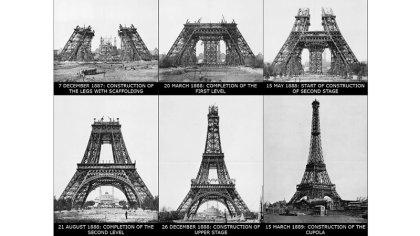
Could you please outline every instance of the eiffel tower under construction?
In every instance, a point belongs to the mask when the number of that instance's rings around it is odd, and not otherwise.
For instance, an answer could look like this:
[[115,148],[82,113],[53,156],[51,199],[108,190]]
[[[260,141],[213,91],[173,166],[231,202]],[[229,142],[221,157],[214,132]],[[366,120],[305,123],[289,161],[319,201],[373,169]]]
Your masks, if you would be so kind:
[[[191,189],[178,208],[178,213],[184,216],[184,220],[195,215],[201,205],[209,201],[215,201],[219,202],[225,206],[231,216],[237,216],[249,212],[249,210],[237,191],[235,185],[235,180],[230,178],[225,162],[221,146],[219,128],[219,123],[218,106],[209,106],[208,123],[206,143],[199,171],[196,178],[191,180]],[[209,179],[209,175],[210,169],[215,169],[217,172],[217,179]]]
[[[81,27],[77,26],[59,55],[59,59],[62,61],[91,61],[94,59],[91,47],[92,40],[95,35],[95,31],[92,30],[91,26],[85,27]],[[119,60],[124,61],[149,61],[152,59],[152,55],[143,41],[134,25],[127,27],[119,25],[118,34],[121,40],[121,54]],[[116,41],[114,38],[114,45],[112,45],[112,38],[107,38],[101,37],[99,49],[99,61],[115,61],[117,57]]]
[[[130,207],[141,207],[146,198],[152,199],[153,197],[151,193],[136,170],[136,163],[132,162],[127,150],[122,134],[119,119],[115,120],[105,121],[103,119],[94,121],[92,125],[92,129],[88,144],[84,155],[82,159],[81,163],[77,164],[77,170],[60,197],[60,199],[71,199],[73,209],[82,207],[91,191],[101,186],[111,186],[116,188],[123,192]],[[108,143],[112,145],[114,163],[100,163],[101,145]]]
[[224,19],[219,23],[200,23],[201,19],[196,22],[192,23],[188,21],[184,24],[184,27],[165,57],[175,65],[180,66],[185,66],[194,65],[197,63],[196,52],[196,45],[201,40],[204,46],[204,64],[211,65],[223,65],[218,58],[218,51],[220,51],[220,41],[224,41],[226,45],[226,57],[224,65],[231,66],[245,65],[246,59],[249,58],[255,58],[254,54],[246,41],[240,32],[235,21],[228,23]]
[[322,21],[323,31],[309,31],[310,21],[309,8],[300,8],[295,18],[295,22],[289,36],[272,63],[276,73],[281,75],[292,76],[302,75],[304,71],[301,61],[301,56],[303,49],[309,49],[309,74],[322,74],[326,72],[322,70],[322,54],[327,47],[331,53],[331,68],[327,73],[331,75],[337,75],[347,77],[351,70],[350,66],[358,61],[356,57],[340,31],[336,21],[336,17],[331,8],[322,8]]

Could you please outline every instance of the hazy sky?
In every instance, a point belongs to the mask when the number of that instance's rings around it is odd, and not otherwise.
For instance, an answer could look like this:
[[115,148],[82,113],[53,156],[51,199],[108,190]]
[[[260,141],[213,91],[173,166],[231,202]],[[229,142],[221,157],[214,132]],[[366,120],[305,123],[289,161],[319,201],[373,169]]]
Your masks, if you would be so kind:
[[[91,132],[91,126],[94,118],[100,119],[102,117],[107,120],[108,116],[112,118],[119,118],[120,120],[123,137],[129,154],[132,161],[136,161],[136,167],[139,174],[153,195],[158,195],[158,104],[157,106],[158,98],[155,96],[54,96],[54,195],[58,198],[61,194],[75,173],[77,168],[77,163],[81,162],[88,143]],[[112,157],[111,145],[107,144],[103,144],[101,152],[101,160],[110,160]]]
[[[351,1],[345,0],[296,0],[292,1],[280,0],[264,0],[264,57],[266,62],[272,62],[289,35],[292,28],[299,8],[310,8],[310,26],[309,30],[322,30],[321,20],[322,8],[331,8],[336,16],[338,26],[342,34],[359,61],[367,61],[367,0],[355,0]],[[306,58],[302,58],[303,63]]]
[[230,22],[234,19],[238,26],[239,30],[255,55],[263,52],[263,0],[175,0],[159,0],[159,43],[160,53],[167,53],[182,30],[188,18],[190,22],[194,22],[201,18],[201,23],[217,23],[221,21],[223,15],[226,21]]
[[222,150],[225,155],[225,161],[231,178],[236,179],[236,188],[243,200],[252,211],[258,211],[263,179],[262,169],[263,165],[263,108],[262,97],[252,96],[161,96],[159,105],[160,115],[160,128],[159,132],[160,142],[160,163],[159,178],[160,208],[164,207],[176,210],[189,191],[192,179],[197,175],[201,162],[206,140],[208,106],[214,104],[218,105],[220,120],[220,130]]
[[115,0],[54,0],[54,49],[63,48],[77,25],[82,26],[91,26],[96,33],[92,40],[92,51],[99,47],[100,37],[117,37],[117,47],[120,48],[120,41],[117,33],[119,24],[129,26],[132,24],[136,27],[139,34],[150,51],[158,47],[158,0],[125,0],[121,1]]
[[272,202],[284,199],[288,202],[296,191],[296,185],[300,183],[304,173],[308,157],[311,131],[312,107],[312,101],[316,98],[320,103],[320,120],[323,154],[328,173],[332,183],[336,185],[336,189],[341,198],[347,200],[354,200],[358,197],[367,197],[367,101],[366,96],[321,96],[317,97],[311,96],[265,96],[264,101],[264,192],[264,200]]

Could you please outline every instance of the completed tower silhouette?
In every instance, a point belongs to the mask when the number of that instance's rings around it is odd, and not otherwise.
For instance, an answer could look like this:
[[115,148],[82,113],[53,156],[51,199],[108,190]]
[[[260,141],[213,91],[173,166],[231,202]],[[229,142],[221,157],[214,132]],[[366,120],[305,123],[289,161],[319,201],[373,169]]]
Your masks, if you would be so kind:
[[304,174],[301,183],[297,185],[297,190],[289,203],[293,205],[305,197],[307,202],[310,202],[314,200],[323,200],[327,195],[333,202],[333,206],[338,206],[341,200],[341,199],[335,189],[335,185],[331,181],[328,175],[323,156],[321,141],[320,121],[319,110],[320,103],[316,100],[312,102],[313,113],[312,122],[310,148],[308,160]]

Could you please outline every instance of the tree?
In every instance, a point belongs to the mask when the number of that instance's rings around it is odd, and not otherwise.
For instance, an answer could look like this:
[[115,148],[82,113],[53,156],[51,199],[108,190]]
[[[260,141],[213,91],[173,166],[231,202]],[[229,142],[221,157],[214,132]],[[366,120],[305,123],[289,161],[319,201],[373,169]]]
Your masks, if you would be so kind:
[[174,220],[178,220],[182,219],[182,216],[176,211],[160,211],[159,214],[159,220],[160,222],[169,223],[173,222]]
[[266,63],[265,65],[264,63],[264,68],[263,73],[265,78],[270,78],[268,77],[273,76],[275,75],[274,70],[274,65],[273,67],[270,63]]
[[361,62],[359,63],[354,63],[350,65],[350,69],[351,71],[354,75],[363,76],[367,76],[368,72],[368,68],[367,63]]
[[72,206],[72,202],[70,198],[62,199],[58,199],[58,201],[54,195],[54,210],[57,211],[67,210],[71,210]]
[[132,203],[129,203],[129,208],[137,210],[139,207],[138,203],[136,202]]
[[158,210],[159,204],[159,198],[160,197],[156,196],[152,198],[145,198],[143,202],[142,203],[141,208],[148,210]]
[[245,59],[245,62],[246,66],[249,66],[253,68],[263,68],[264,66],[264,62],[262,54],[261,53],[254,57],[249,57]]
[[64,202],[64,209],[68,210],[68,211],[72,209],[72,200],[69,198],[67,198],[63,200]]
[[363,75],[366,76],[368,75],[368,64],[366,63],[367,64],[363,63],[362,63],[364,66],[363,71]]
[[95,202],[90,200],[91,201],[86,201],[83,206],[85,208],[92,206],[96,205],[95,204]]
[[59,210],[58,199],[57,201],[56,196],[54,196],[54,211],[58,211]]
[[173,63],[172,59],[168,57],[164,56],[162,56],[159,61],[159,68],[167,68],[175,66],[173,64]]
[[120,202],[119,200],[119,205],[122,206],[123,209],[127,209],[127,205],[128,205],[126,201],[125,200],[121,200]]

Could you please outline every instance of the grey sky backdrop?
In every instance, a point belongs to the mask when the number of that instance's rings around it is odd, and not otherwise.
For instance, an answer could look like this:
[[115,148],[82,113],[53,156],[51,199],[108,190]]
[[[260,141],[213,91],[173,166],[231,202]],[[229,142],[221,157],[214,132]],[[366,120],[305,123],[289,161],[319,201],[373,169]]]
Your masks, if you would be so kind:
[[[264,58],[266,62],[272,62],[289,35],[292,28],[299,8],[309,8],[311,17],[310,20],[311,25],[309,30],[322,30],[321,20],[322,8],[331,8],[336,16],[338,26],[342,34],[359,61],[367,61],[367,1],[365,0],[296,0],[292,1],[282,0],[264,0]],[[302,57],[302,62],[305,62],[305,57]]]
[[167,53],[182,30],[188,18],[190,22],[194,22],[201,18],[201,23],[217,23],[221,21],[223,15],[226,21],[230,22],[234,19],[238,26],[239,30],[249,45],[254,54],[263,53],[263,0],[175,0],[159,0],[159,43],[160,53]]
[[367,96],[359,96],[265,96],[264,105],[264,201],[273,202],[284,199],[288,202],[296,191],[296,185],[300,183],[303,176],[308,157],[311,132],[312,108],[312,101],[316,98],[320,103],[320,120],[323,154],[329,176],[332,182],[336,185],[336,189],[341,198],[347,200],[354,200],[358,197],[367,197]]
[[[91,126],[94,118],[100,119],[102,116],[106,121],[108,116],[112,118],[119,118],[124,139],[128,152],[132,161],[136,161],[136,167],[139,174],[153,195],[158,195],[158,98],[155,96],[54,96],[54,195],[58,198],[61,194],[73,176],[76,171],[77,165],[82,159],[87,146],[91,131]],[[112,147],[108,144],[103,144],[101,152],[101,160],[112,160]],[[126,199],[121,192],[116,190],[115,192],[117,197]],[[111,188],[103,188],[103,193]]]
[[161,96],[159,104],[160,116],[160,127],[159,131],[160,145],[159,176],[160,208],[164,207],[175,211],[190,189],[191,179],[195,178],[200,166],[205,146],[207,127],[207,117],[209,105],[215,104],[219,106],[221,145],[225,156],[225,161],[231,178],[236,179],[237,190],[251,211],[257,211],[262,192],[263,176],[263,105],[261,97],[251,96]]
[[108,37],[112,36],[117,38],[117,47],[120,48],[120,40],[117,33],[119,24],[129,26],[133,24],[137,29],[141,37],[150,51],[158,47],[158,0],[122,0],[124,1],[113,0],[54,0],[54,49],[63,48],[76,26],[91,25],[96,34],[92,40],[92,51],[99,47],[100,37]]

